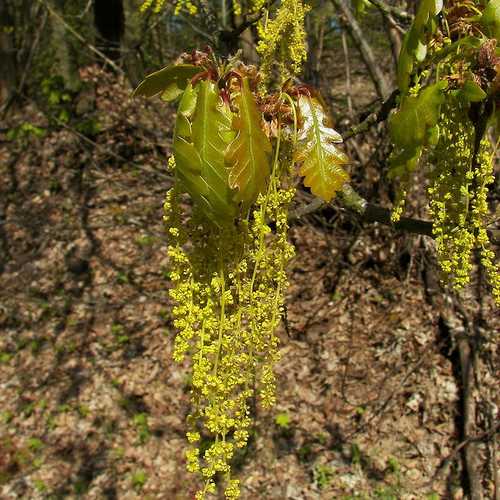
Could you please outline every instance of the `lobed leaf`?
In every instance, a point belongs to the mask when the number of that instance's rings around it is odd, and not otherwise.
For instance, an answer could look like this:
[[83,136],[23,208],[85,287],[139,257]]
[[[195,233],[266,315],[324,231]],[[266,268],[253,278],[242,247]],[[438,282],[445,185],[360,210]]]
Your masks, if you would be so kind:
[[144,95],[142,96],[151,97],[161,93],[162,99],[169,101],[177,98],[184,92],[189,80],[202,71],[204,70],[198,66],[187,64],[169,65],[168,66],[147,76],[133,92],[133,96]]
[[395,153],[391,158],[391,168],[390,175],[400,175],[406,168],[413,169],[416,165],[424,145],[434,142],[438,133],[436,126],[439,119],[441,106],[445,99],[444,90],[447,86],[447,81],[441,81],[427,87],[417,96],[404,96],[398,111],[390,116],[388,125],[391,138],[395,146]]
[[311,188],[311,192],[328,203],[349,179],[348,174],[341,168],[348,163],[348,156],[337,148],[335,144],[342,143],[342,137],[332,128],[328,126],[324,110],[318,100],[307,96],[299,96],[298,106],[303,123],[298,140],[298,146],[294,154],[295,161],[302,163],[298,173],[304,177],[304,185]]
[[236,97],[235,102],[239,113],[232,119],[232,128],[238,133],[227,149],[225,158],[226,164],[229,169],[229,186],[237,190],[234,201],[242,202],[246,206],[252,204],[260,193],[266,189],[266,183],[270,173],[270,166],[269,157],[272,150],[270,141],[263,131],[261,123],[262,117],[249,86],[248,79],[243,77],[240,94]]
[[176,164],[176,174],[181,184],[190,195],[195,203],[217,224],[232,220],[236,212],[236,207],[232,200],[233,194],[228,183],[228,173],[225,167],[224,154],[228,144],[230,135],[230,111],[220,98],[214,83],[209,81],[201,81],[193,88],[189,83],[180,101],[174,134],[174,142],[173,147]]

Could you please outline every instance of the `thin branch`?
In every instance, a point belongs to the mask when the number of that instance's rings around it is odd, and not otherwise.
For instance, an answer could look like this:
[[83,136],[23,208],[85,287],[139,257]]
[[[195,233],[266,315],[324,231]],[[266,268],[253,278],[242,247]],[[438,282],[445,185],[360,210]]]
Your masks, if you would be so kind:
[[344,30],[342,32],[342,44],[344,56],[345,67],[346,89],[346,94],[348,109],[349,117],[353,117],[353,111],[351,89],[351,80],[350,67],[349,54],[346,34]]
[[252,26],[260,20],[264,14],[264,10],[262,10],[254,16],[247,17],[243,20],[241,24],[232,30],[221,30],[219,33],[220,38],[225,41],[229,41],[233,40],[237,38],[248,28]]
[[413,15],[395,6],[389,5],[381,0],[367,0],[385,14],[389,16],[392,16],[402,21],[409,22],[413,22]]
[[187,24],[188,24],[191,29],[203,37],[207,39],[210,43],[214,44],[215,43],[215,39],[214,35],[208,33],[194,24],[185,16],[179,13],[178,17],[179,17]]
[[[349,211],[358,215],[363,222],[376,222],[390,226],[396,230],[433,237],[432,226],[432,222],[413,218],[403,217],[396,223],[391,222],[391,210],[368,202],[355,191],[350,185],[346,184],[338,197],[338,201]],[[290,212],[288,220],[291,222],[313,213],[327,206],[332,206],[317,198],[310,203],[295,210]],[[500,230],[487,230],[490,241],[494,245],[500,245]]]
[[369,114],[362,122],[354,126],[344,133],[341,134],[344,142],[354,136],[367,131],[374,125],[384,121],[387,119],[391,110],[397,106],[397,98],[399,95],[399,90],[396,88],[382,104],[378,110]]

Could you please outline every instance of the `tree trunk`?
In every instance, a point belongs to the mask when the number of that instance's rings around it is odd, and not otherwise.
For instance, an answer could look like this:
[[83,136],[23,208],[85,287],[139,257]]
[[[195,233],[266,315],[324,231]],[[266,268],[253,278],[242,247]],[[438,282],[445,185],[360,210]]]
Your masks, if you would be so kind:
[[12,36],[13,30],[13,20],[8,9],[7,3],[3,0],[0,3],[0,85],[0,108],[10,98],[15,88],[16,82],[16,75],[15,52]]
[[[56,73],[63,77],[66,86],[69,90],[76,91],[80,86],[80,80],[78,70],[69,40],[69,36],[66,28],[60,20],[52,16],[52,41],[56,55],[55,67],[56,65]],[[64,0],[55,0],[53,3],[55,10],[61,17],[64,17]]]
[[94,22],[99,35],[97,46],[108,58],[114,61],[118,60],[120,56],[120,50],[121,40],[123,36],[125,27],[125,20],[123,4],[123,0],[95,0],[94,5]]
[[137,2],[133,0],[124,0],[124,4],[123,51],[124,51],[123,64],[127,75],[131,83],[134,88],[144,77],[145,71],[140,51],[140,47],[143,42],[142,38],[143,34],[142,26],[141,22],[144,16],[137,10]]
[[321,59],[323,51],[325,27],[325,20],[321,14],[318,15],[321,16],[317,18],[306,28],[309,34],[308,39],[308,57],[305,68],[305,75],[306,81],[315,87],[320,87],[320,77]]
[[256,45],[253,33],[251,28],[247,28],[240,36],[240,43],[243,54],[243,58],[246,63],[256,65],[258,62],[258,55],[256,49]]

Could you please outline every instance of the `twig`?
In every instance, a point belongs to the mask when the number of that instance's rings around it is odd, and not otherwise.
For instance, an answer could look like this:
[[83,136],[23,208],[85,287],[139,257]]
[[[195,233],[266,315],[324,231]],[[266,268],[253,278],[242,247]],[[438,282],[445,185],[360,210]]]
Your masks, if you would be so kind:
[[[346,184],[339,195],[338,199],[343,206],[351,212],[356,214],[365,222],[376,222],[393,227],[396,230],[433,237],[432,226],[432,222],[413,218],[403,217],[396,223],[391,222],[391,210],[368,202],[357,193],[350,185]],[[327,206],[332,206],[317,198],[310,203],[290,212],[288,220],[291,222],[313,213]],[[490,241],[493,245],[500,245],[500,230],[487,230]]]
[[58,124],[80,138],[80,139],[105,152],[114,158],[126,164],[134,165],[142,170],[153,174],[157,176],[166,180],[172,180],[172,177],[166,174],[146,165],[142,165],[137,163],[133,161],[128,160],[122,156],[112,151],[82,134],[77,130],[63,122],[57,119],[54,115],[53,117]]
[[235,39],[239,37],[239,35],[243,33],[246,29],[252,26],[260,20],[263,16],[265,11],[262,10],[253,16],[248,17],[243,20],[241,24],[232,30],[220,30],[219,33],[220,39],[224,41],[230,41]]
[[367,0],[371,3],[381,11],[386,14],[394,17],[402,21],[411,22],[413,19],[413,15],[395,6],[389,5],[381,0]]
[[351,82],[350,65],[348,47],[347,43],[347,39],[344,29],[342,32],[342,44],[344,56],[345,66],[346,90],[346,94],[348,109],[349,116],[352,117],[353,113],[352,101],[351,90]]
[[397,98],[399,95],[399,90],[395,89],[383,103],[377,111],[371,113],[360,123],[342,134],[343,140],[346,141],[352,137],[361,133],[365,132],[374,125],[384,121],[387,119],[392,109],[396,107],[397,103]]
[[214,35],[208,33],[199,27],[194,24],[185,16],[181,14],[179,14],[179,16],[185,23],[189,25],[191,29],[205,38],[211,43],[213,44],[215,43],[215,39]]

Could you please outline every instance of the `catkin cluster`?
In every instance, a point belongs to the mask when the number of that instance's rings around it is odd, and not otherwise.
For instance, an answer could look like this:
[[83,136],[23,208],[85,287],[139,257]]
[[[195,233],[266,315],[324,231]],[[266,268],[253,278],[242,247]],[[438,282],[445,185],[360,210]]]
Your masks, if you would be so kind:
[[287,241],[287,211],[295,190],[280,187],[278,178],[274,174],[270,180],[267,192],[259,195],[251,216],[221,228],[215,226],[194,208],[189,215],[180,203],[181,196],[174,188],[167,193],[164,209],[169,239],[168,255],[170,260],[172,288],[170,294],[175,304],[173,309],[174,325],[178,332],[175,340],[174,359],[179,362],[189,355],[192,370],[191,393],[192,411],[188,418],[188,441],[192,444],[186,453],[187,469],[201,475],[204,484],[195,497],[201,499],[216,491],[215,475],[219,474],[224,478],[226,499],[239,498],[239,481],[231,478],[231,462],[238,448],[242,448],[247,444],[251,425],[249,401],[257,393],[264,408],[271,406],[275,400],[275,376],[272,368],[278,357],[278,340],[275,334],[283,309],[283,293],[287,286],[286,263],[293,255],[293,248]]
[[306,35],[304,25],[305,16],[309,9],[301,0],[283,0],[280,5],[273,19],[265,18],[258,26],[259,41],[257,47],[257,51],[261,57],[261,72],[265,81],[269,80],[272,76],[272,71],[274,67],[283,81],[290,77],[298,74],[307,56]]
[[482,139],[478,152],[474,152],[475,134],[474,127],[467,115],[466,106],[450,97],[448,103],[443,107],[440,120],[440,138],[430,157],[430,164],[434,166],[430,172],[430,184],[428,190],[433,227],[439,264],[445,276],[455,289],[459,290],[469,283],[472,266],[472,254],[475,249],[479,250],[481,259],[493,288],[493,293],[496,301],[500,303],[500,276],[493,262],[494,254],[490,249],[485,224],[485,218],[488,213],[487,199],[488,187],[493,181],[493,161],[490,142],[486,139]]
[[[186,11],[191,15],[195,15],[198,11],[197,6],[190,0],[174,0],[174,14],[177,15],[182,11]],[[159,13],[162,9],[166,2],[166,0],[144,0],[140,8],[140,12],[144,12],[151,8],[152,8],[155,13]]]

